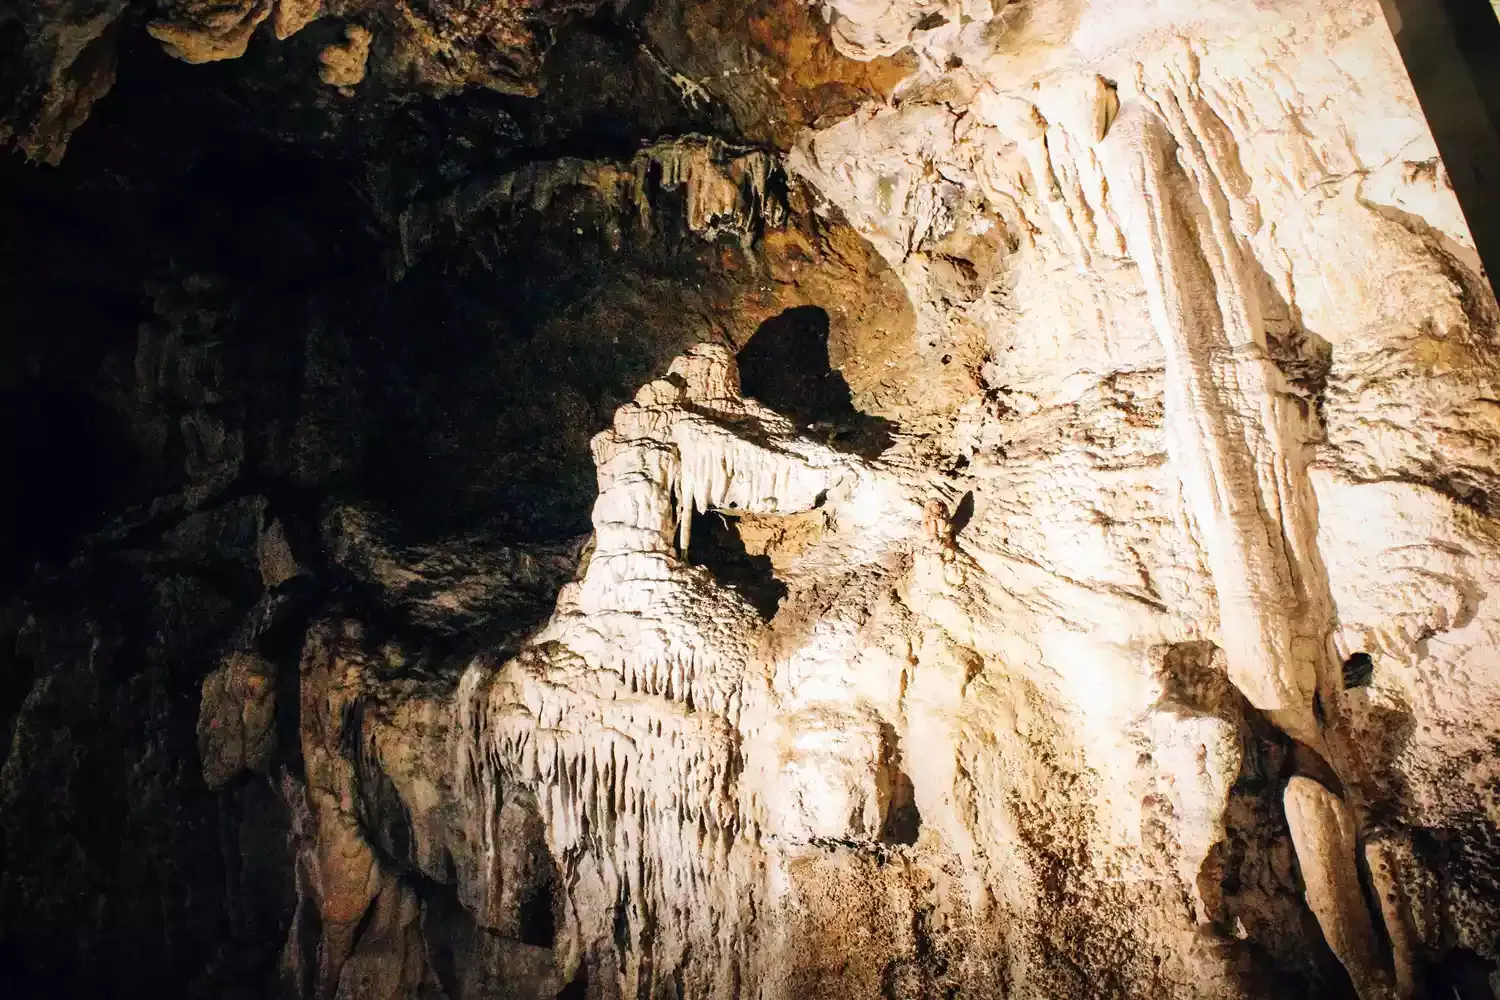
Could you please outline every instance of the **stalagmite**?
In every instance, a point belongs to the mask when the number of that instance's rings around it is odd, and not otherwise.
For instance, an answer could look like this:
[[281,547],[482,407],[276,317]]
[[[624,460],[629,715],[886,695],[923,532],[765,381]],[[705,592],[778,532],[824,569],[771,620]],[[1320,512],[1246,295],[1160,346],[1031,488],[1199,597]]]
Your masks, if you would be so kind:
[[1376,901],[1390,948],[1394,967],[1396,994],[1404,1000],[1418,996],[1421,988],[1420,971],[1421,944],[1415,910],[1409,887],[1403,884],[1402,875],[1408,859],[1393,834],[1376,834],[1365,838],[1364,849],[1365,869],[1369,875],[1371,892]]
[[1389,979],[1382,966],[1374,928],[1361,886],[1357,864],[1357,832],[1349,808],[1329,790],[1311,778],[1296,775],[1288,781],[1284,794],[1287,818],[1301,871],[1307,900],[1331,949],[1344,965],[1363,1000],[1378,1000],[1391,995]]

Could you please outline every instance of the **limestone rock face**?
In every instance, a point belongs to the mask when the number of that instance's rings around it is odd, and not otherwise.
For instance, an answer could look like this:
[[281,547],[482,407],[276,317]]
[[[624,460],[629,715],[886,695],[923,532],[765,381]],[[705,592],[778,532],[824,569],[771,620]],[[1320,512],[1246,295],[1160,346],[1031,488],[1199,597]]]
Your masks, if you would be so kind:
[[[720,998],[1493,998],[1500,977],[1500,311],[1376,0],[835,0],[815,10],[683,0],[634,14],[579,4],[277,3],[163,5],[146,30],[208,81],[220,104],[303,85],[280,61],[302,53],[324,84],[289,117],[263,108],[234,134],[251,149],[305,145],[314,162],[267,158],[306,195],[288,208],[258,170],[170,175],[206,221],[153,235],[156,258],[119,271],[66,253],[17,262],[138,303],[128,337],[86,345],[100,372],[77,381],[105,402],[142,467],[118,492],[139,502],[92,534],[74,532],[3,604],[0,929],[26,989],[104,987],[67,968],[74,950],[131,996],[165,982],[189,996]],[[66,10],[66,24],[28,49],[33,152],[66,140],[104,76],[64,71],[120,11]],[[19,383],[52,385],[45,349],[23,339],[7,358]],[[214,213],[239,223],[225,252]]]

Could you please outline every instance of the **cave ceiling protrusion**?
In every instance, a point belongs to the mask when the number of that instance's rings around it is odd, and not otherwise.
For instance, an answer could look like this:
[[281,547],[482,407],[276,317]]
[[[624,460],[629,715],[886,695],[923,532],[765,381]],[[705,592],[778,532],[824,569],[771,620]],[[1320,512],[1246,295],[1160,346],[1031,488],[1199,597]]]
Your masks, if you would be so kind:
[[[413,98],[451,97],[479,92],[533,98],[548,90],[547,55],[572,28],[588,23],[637,51],[643,66],[666,83],[674,99],[696,109],[712,105],[728,110],[731,131],[752,141],[787,147],[798,129],[847,114],[867,99],[888,97],[917,64],[909,54],[877,58],[839,43],[817,8],[792,0],[759,0],[748,7],[723,0],[671,0],[644,8],[598,0],[175,0],[151,0],[134,6],[122,0],[28,0],[0,19],[0,46],[6,65],[0,120],[0,143],[20,148],[31,159],[57,163],[96,103],[116,86],[122,59],[142,44],[156,45],[171,58],[195,65],[243,59],[262,47],[292,46],[286,54],[255,59],[239,73],[250,78],[277,75],[282,86],[296,85],[299,101],[323,104],[340,100],[400,104]],[[603,108],[619,96],[586,86],[582,91]],[[218,86],[222,76],[205,78],[207,87]]]

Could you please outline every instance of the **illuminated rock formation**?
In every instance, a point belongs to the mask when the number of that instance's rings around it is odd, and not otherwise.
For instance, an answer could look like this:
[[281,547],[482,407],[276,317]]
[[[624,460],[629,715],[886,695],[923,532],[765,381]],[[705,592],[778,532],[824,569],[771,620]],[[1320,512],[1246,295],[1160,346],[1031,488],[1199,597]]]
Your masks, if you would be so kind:
[[[75,919],[77,889],[48,896],[38,845],[75,843],[79,753],[49,726],[74,702],[108,715],[100,684],[119,650],[140,650],[141,679],[118,684],[130,793],[171,835],[213,831],[228,858],[225,881],[284,875],[260,925],[237,887],[233,919],[283,993],[303,997],[1084,998],[1494,997],[1500,948],[1500,311],[1376,1],[833,0],[820,11],[673,2],[582,41],[526,123],[517,94],[538,94],[553,33],[599,5],[279,3],[164,3],[147,30],[187,63],[244,57],[259,30],[321,55],[318,140],[353,162],[370,242],[343,297],[303,306],[301,276],[263,311],[257,293],[191,273],[154,288],[126,377],[132,433],[185,471],[0,621],[32,669],[1,783],[9,895]],[[81,55],[120,13],[112,6],[66,39],[50,34],[28,150],[58,151],[110,74]],[[426,93],[458,94],[486,87],[476,134],[420,104],[412,130],[356,156],[339,143]],[[655,81],[626,128],[565,92],[608,63],[612,82]],[[142,777],[161,759],[200,777],[214,805],[169,824],[183,781]],[[197,996],[237,978],[235,945],[224,943]],[[442,141],[436,167],[408,150]]]

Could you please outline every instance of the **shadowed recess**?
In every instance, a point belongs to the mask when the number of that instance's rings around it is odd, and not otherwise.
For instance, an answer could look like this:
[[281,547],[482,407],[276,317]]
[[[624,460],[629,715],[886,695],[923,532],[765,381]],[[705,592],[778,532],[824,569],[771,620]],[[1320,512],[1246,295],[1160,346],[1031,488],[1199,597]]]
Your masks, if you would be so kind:
[[841,373],[832,367],[829,352],[829,315],[822,307],[799,305],[763,322],[738,355],[743,392],[786,416],[833,448],[867,457],[878,455],[891,445],[891,421],[858,411],[853,404],[850,386]]
[[786,585],[775,577],[769,555],[749,553],[739,531],[737,519],[715,510],[694,513],[688,557],[691,563],[709,568],[718,580],[741,595],[767,620],[773,617],[787,590]]

